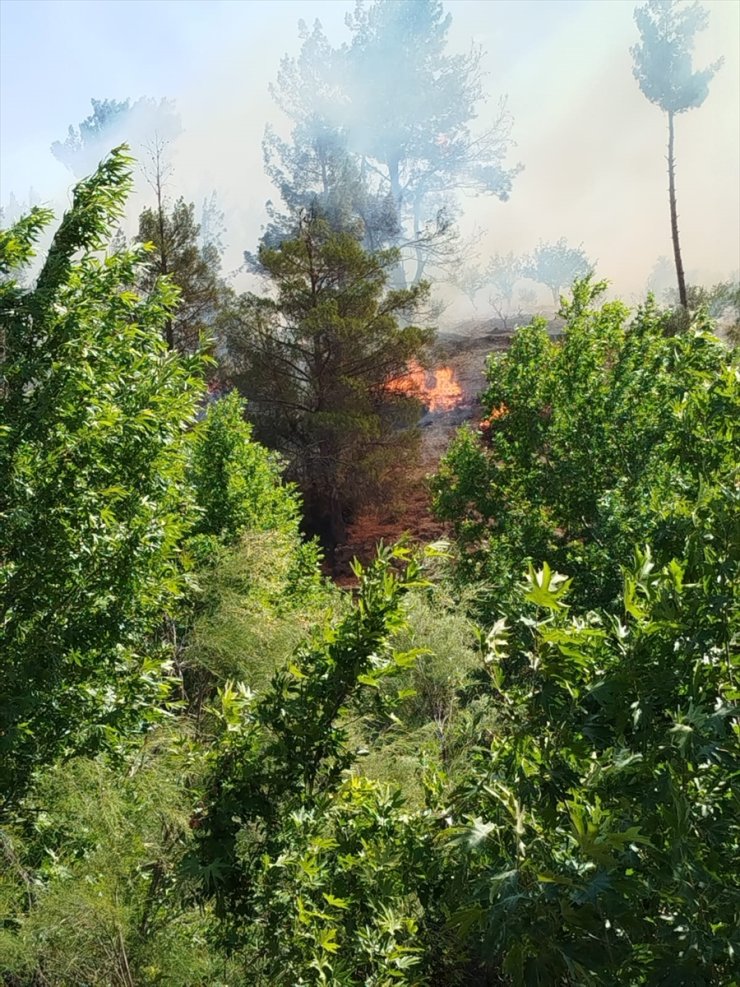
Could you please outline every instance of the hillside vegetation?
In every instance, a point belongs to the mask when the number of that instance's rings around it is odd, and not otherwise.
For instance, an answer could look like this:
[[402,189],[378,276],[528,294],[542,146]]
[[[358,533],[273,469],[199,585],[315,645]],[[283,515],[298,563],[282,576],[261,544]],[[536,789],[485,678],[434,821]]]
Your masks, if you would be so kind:
[[274,454],[255,442],[238,396],[205,397],[210,356],[169,351],[164,340],[178,297],[165,278],[137,289],[146,247],[106,251],[130,184],[128,158],[119,149],[80,185],[32,288],[13,280],[51,216],[38,208],[2,235],[0,301],[3,317],[0,576],[2,607],[0,722],[0,973],[8,987],[394,985],[726,985],[740,983],[740,911],[737,429],[740,413],[737,360],[702,312],[683,330],[649,298],[637,311],[602,299],[604,285],[587,275],[563,304],[564,333],[554,342],[538,320],[518,330],[508,351],[488,360],[483,423],[459,430],[432,481],[435,511],[454,533],[452,543],[382,546],[353,591],[341,591],[321,576],[319,545],[301,534],[301,501]]

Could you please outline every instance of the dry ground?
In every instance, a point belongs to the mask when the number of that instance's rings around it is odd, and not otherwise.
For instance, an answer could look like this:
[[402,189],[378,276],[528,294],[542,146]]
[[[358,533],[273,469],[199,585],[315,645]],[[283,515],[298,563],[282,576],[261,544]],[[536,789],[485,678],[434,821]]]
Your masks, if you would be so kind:
[[476,421],[480,418],[477,397],[485,383],[484,373],[486,358],[491,352],[506,350],[512,334],[489,322],[460,326],[456,331],[441,334],[435,351],[435,367],[451,367],[462,392],[459,406],[450,411],[425,414],[421,422],[422,437],[420,461],[405,476],[395,502],[365,510],[348,527],[347,542],[335,550],[331,572],[337,584],[349,586],[355,582],[349,565],[356,556],[364,565],[373,559],[378,542],[393,543],[405,533],[418,543],[429,543],[447,535],[446,526],[433,517],[431,510],[428,479],[435,470],[454,433],[464,421]]

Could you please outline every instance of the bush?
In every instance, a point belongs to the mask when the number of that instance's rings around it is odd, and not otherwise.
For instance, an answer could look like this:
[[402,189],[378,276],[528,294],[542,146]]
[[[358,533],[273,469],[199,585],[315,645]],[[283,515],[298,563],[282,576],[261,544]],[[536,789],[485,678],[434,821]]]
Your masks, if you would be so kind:
[[191,841],[191,797],[183,779],[197,767],[185,736],[159,730],[122,764],[112,766],[99,759],[78,759],[43,772],[24,805],[24,816],[33,822],[4,836],[14,855],[14,867],[5,869],[1,888],[5,888],[4,938],[0,938],[0,976],[10,977],[8,984],[104,987],[133,984],[202,987],[219,984],[227,973],[222,960],[206,941],[207,921],[197,910],[183,907],[176,880],[179,861]]
[[477,435],[470,428],[459,433],[442,463],[433,487],[437,514],[453,523],[460,552],[459,571],[462,583],[482,582],[486,599],[479,611],[488,621],[505,609],[525,564],[547,561],[574,576],[573,606],[583,609],[614,604],[620,593],[620,566],[629,565],[635,545],[651,544],[660,560],[667,562],[682,551],[684,530],[660,504],[679,490],[696,491],[704,465],[700,461],[714,445],[699,435],[686,434],[682,405],[697,398],[734,367],[734,359],[700,319],[690,333],[674,338],[665,335],[665,316],[649,301],[629,323],[627,310],[619,301],[593,307],[605,287],[588,279],[575,286],[573,300],[562,309],[566,321],[561,342],[550,342],[542,322],[518,330],[509,353],[490,359],[487,388],[482,398],[487,417]]

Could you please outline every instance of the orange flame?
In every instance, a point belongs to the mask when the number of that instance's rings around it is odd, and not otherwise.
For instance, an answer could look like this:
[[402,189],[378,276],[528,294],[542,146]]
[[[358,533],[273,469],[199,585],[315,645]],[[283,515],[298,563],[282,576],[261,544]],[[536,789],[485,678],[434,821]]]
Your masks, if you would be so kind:
[[509,407],[503,402],[493,407],[489,415],[480,422],[479,427],[482,437],[490,443],[493,441],[493,434],[497,429],[501,420],[505,418],[509,413]]
[[459,406],[464,399],[464,395],[451,367],[443,367],[432,370],[426,370],[413,360],[408,366],[408,373],[402,378],[390,382],[389,389],[417,396],[430,412],[449,411]]

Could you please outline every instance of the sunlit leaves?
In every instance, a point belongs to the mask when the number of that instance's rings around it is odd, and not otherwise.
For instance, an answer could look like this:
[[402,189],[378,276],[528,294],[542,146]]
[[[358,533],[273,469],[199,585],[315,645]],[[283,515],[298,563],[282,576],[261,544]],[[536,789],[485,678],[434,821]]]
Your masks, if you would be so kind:
[[546,608],[555,611],[560,610],[564,606],[563,599],[566,595],[572,581],[560,573],[552,572],[547,562],[544,562],[542,567],[539,571],[535,571],[533,565],[529,567],[524,598],[537,606]]
[[[189,499],[185,482],[187,430],[194,423],[201,382],[200,361],[181,361],[165,351],[160,331],[175,296],[164,283],[145,297],[131,291],[141,254],[121,252],[102,260],[96,255],[120,215],[130,184],[130,160],[121,148],[75,188],[73,205],[57,231],[34,289],[15,290],[6,318],[0,471],[1,482],[0,587],[4,617],[2,632],[3,695],[0,701],[3,794],[13,795],[27,784],[34,766],[56,756],[113,745],[119,730],[140,730],[151,718],[169,690],[166,655],[148,636],[182,590],[178,552],[189,523]],[[13,245],[18,238],[29,244],[45,217],[34,213],[4,238],[10,265],[26,258]]]
[[466,877],[453,920],[480,952],[517,983],[624,984],[731,981],[736,972],[734,927],[740,923],[735,860],[740,859],[740,834],[736,821],[738,750],[736,729],[738,594],[736,423],[740,414],[735,358],[702,325],[680,337],[670,337],[651,303],[630,323],[621,302],[593,307],[598,288],[587,281],[575,286],[561,343],[553,345],[536,325],[518,333],[510,353],[491,360],[486,407],[497,411],[477,440],[469,430],[458,437],[437,478],[437,503],[459,533],[459,578],[479,578],[480,644],[497,701],[495,726],[484,739],[475,734],[472,763],[455,785],[447,852]]

